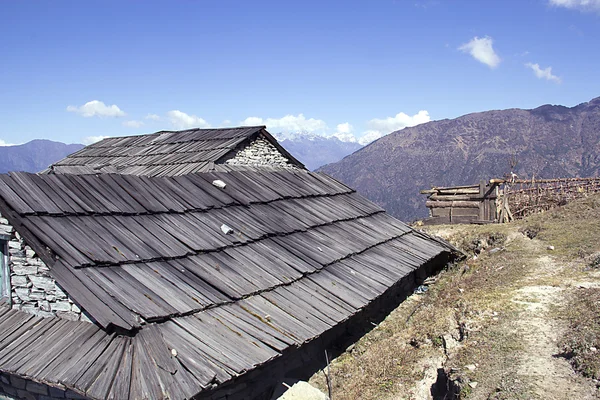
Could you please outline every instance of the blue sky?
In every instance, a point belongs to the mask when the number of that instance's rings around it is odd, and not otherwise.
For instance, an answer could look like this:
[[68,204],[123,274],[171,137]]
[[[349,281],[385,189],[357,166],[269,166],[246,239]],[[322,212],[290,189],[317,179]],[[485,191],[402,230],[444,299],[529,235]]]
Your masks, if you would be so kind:
[[549,103],[571,106],[600,96],[600,0],[567,0],[431,1],[427,0],[317,1],[135,1],[103,2],[60,1],[32,2],[3,0],[0,9],[0,143],[11,144],[42,138],[72,143],[89,142],[99,137],[147,133],[165,129],[266,123],[271,132],[301,130],[319,134],[367,140],[416,123],[460,116],[470,112],[517,107],[530,108]]

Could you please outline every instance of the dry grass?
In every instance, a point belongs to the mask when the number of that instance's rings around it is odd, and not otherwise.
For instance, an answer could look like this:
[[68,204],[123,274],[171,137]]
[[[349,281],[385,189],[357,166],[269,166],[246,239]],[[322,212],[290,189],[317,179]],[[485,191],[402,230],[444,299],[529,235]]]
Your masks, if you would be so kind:
[[538,230],[537,238],[554,246],[556,254],[569,260],[588,257],[598,251],[600,240],[600,195],[594,195],[545,212],[531,216],[520,223],[526,228],[532,227]]
[[574,368],[586,377],[600,379],[600,288],[574,288],[566,296],[567,302],[557,307],[558,318],[562,319],[567,326],[566,333],[560,342],[564,357],[570,360]]

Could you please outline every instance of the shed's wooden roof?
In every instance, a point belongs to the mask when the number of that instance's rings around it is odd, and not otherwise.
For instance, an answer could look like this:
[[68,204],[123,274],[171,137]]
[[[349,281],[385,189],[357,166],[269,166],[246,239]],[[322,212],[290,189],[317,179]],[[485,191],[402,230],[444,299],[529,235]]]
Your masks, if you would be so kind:
[[[36,320],[9,311],[0,316],[0,329],[17,329],[24,317],[33,324],[27,337],[15,334],[0,340],[0,358],[0,369],[45,382],[64,384],[93,398],[187,398],[215,384],[221,384],[281,355],[285,349],[307,343],[358,312],[403,277],[449,248],[409,228],[346,186],[328,176],[301,170],[247,170],[205,173],[174,177],[37,175],[21,173],[0,176],[0,210],[50,267],[50,272],[71,297],[97,321],[99,326],[55,320]],[[225,189],[216,188],[211,182],[218,179],[226,183]],[[70,339],[54,340],[73,330]],[[36,354],[21,359],[17,354]]]
[[266,131],[265,126],[199,129],[177,131],[162,131],[151,134],[125,137],[107,138],[70,155],[49,167],[42,173],[74,174],[118,173],[122,174],[152,176],[176,176],[209,170],[212,165],[230,157],[239,149],[261,135],[268,140],[294,165],[303,168],[304,166],[290,154]]

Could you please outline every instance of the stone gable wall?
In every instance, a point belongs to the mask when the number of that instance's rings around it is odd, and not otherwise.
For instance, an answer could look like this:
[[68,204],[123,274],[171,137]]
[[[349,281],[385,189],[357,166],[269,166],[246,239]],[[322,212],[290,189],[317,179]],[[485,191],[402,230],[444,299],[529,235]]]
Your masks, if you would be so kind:
[[285,156],[280,153],[278,149],[262,136],[260,136],[253,142],[239,151],[237,153],[234,157],[225,161],[225,164],[234,165],[265,166],[271,166],[295,169],[298,168],[291,163]]
[[8,261],[10,273],[11,302],[12,308],[27,312],[38,316],[49,317],[56,316],[73,321],[82,320],[89,322],[91,321],[82,311],[56,283],[49,273],[49,268],[24,241],[4,217],[0,216],[0,235],[10,236],[8,243]]

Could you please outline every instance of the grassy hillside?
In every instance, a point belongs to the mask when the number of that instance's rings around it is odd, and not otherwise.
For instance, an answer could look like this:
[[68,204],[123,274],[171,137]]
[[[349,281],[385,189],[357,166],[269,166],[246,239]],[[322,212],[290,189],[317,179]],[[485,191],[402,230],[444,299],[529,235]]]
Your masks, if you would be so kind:
[[[511,224],[479,226],[471,225],[430,227],[428,231],[446,238],[463,249],[469,257],[431,278],[426,293],[413,295],[361,340],[332,362],[330,375],[333,399],[463,399],[590,399],[599,396],[596,379],[600,378],[600,196],[593,196]],[[321,370],[310,381],[327,393],[325,373]]]

